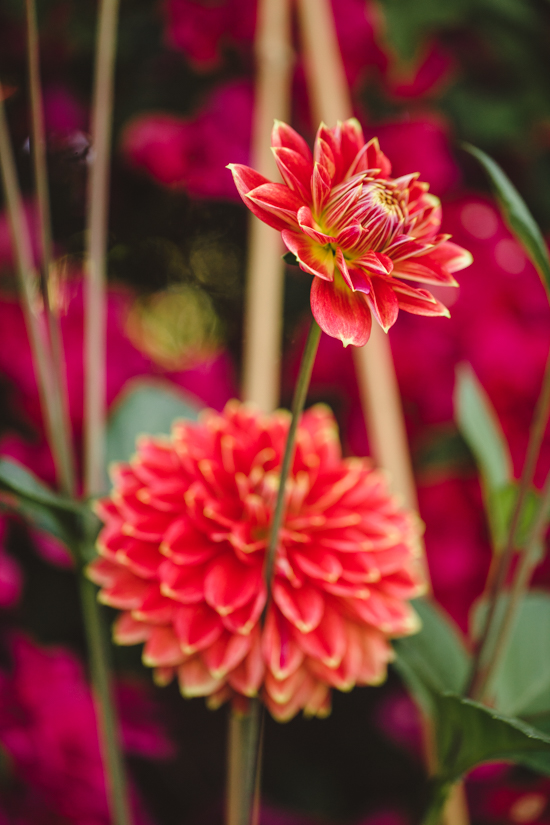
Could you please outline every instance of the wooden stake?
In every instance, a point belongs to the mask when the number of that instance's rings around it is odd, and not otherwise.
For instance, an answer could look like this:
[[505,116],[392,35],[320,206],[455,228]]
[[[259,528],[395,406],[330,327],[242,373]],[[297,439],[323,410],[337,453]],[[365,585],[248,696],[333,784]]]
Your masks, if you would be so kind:
[[[244,329],[243,397],[269,412],[277,407],[279,400],[282,303],[284,266],[281,257],[283,250],[280,233],[251,216]],[[292,60],[289,0],[260,0],[255,45],[257,72],[252,148],[252,166],[267,177],[278,180],[278,173],[270,148],[270,137],[274,119],[288,120],[290,105],[290,89]]]

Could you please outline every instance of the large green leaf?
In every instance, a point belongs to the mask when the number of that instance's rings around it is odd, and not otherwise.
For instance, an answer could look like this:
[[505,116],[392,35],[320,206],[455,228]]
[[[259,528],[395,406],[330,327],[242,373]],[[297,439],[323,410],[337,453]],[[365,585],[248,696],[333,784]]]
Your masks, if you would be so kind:
[[504,218],[510,229],[523,247],[536,268],[547,291],[550,295],[550,261],[547,248],[540,230],[524,201],[504,172],[492,158],[484,152],[470,144],[464,144],[464,148],[478,160],[490,177]]
[[443,781],[455,781],[477,765],[485,762],[509,759],[513,761],[523,761],[528,755],[537,753],[550,755],[550,736],[518,719],[503,715],[472,700],[449,694],[433,693],[433,701],[436,715],[435,726],[439,767],[438,776]]
[[145,433],[156,435],[170,433],[172,421],[179,418],[197,419],[200,406],[196,401],[166,382],[148,379],[130,382],[116,402],[108,423],[106,456],[108,464],[113,461],[128,460],[135,451],[136,436]]
[[467,680],[470,666],[469,657],[458,630],[439,607],[426,599],[417,599],[412,604],[422,620],[422,630],[418,633],[395,641],[394,646],[397,656],[395,665],[415,697],[428,713],[432,710],[432,691],[461,693]]
[[[542,592],[533,592],[526,595],[519,608],[506,650],[492,686],[495,706],[500,712],[513,716],[532,717],[536,714],[550,714],[550,594]],[[474,634],[480,626],[486,611],[486,604],[480,601],[473,616]],[[497,620],[501,619],[509,600],[507,595],[500,598],[497,608]],[[538,727],[536,720],[532,718],[533,724]]]
[[81,511],[82,506],[68,498],[55,493],[31,472],[21,464],[10,459],[0,458],[0,487],[7,489],[30,501],[38,503],[50,508],[75,512]]
[[497,416],[488,397],[469,364],[463,363],[457,367],[454,400],[455,419],[461,433],[473,453],[482,475],[489,489],[495,490],[506,486],[512,479],[512,462],[508,447]]

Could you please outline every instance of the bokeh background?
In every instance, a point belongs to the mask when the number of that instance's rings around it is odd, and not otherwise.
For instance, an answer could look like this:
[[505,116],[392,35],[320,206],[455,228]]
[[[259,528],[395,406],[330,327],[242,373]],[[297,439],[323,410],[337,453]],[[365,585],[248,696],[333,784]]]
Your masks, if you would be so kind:
[[[410,437],[435,598],[465,631],[470,607],[481,592],[491,557],[475,465],[453,422],[452,396],[456,364],[469,361],[495,405],[519,472],[550,341],[550,310],[538,276],[504,225],[479,169],[459,145],[468,140],[491,154],[509,174],[546,233],[550,228],[550,4],[545,0],[332,0],[336,26],[356,114],[368,136],[376,134],[397,175],[418,170],[444,204],[443,230],[474,254],[474,264],[461,274],[459,291],[441,296],[451,309],[452,320],[401,315],[390,336]],[[109,247],[108,400],[111,405],[129,380],[143,375],[174,383],[199,402],[219,409],[239,391],[248,214],[236,195],[226,163],[248,163],[253,108],[255,0],[122,0],[117,61]],[[0,825],[107,825],[108,818],[91,697],[85,676],[85,649],[75,582],[65,548],[13,518],[0,515]],[[394,672],[385,685],[337,696],[328,721],[267,722],[265,743],[263,825],[331,822],[358,825],[406,825],[418,820],[426,793],[420,720]],[[90,158],[89,113],[97,4],[88,0],[40,0],[38,4],[56,263],[55,300],[62,319],[72,424],[77,445],[82,429],[82,271],[86,177]],[[174,687],[155,689],[136,649],[114,650],[125,743],[131,769],[137,823],[208,825],[222,822],[226,711],[208,712],[200,700],[183,701]],[[46,481],[53,481],[53,466],[44,435],[29,348],[17,299],[7,218],[0,211],[0,454],[18,458]],[[476,770],[466,784],[473,823],[550,823],[550,783],[524,769],[497,765]],[[22,0],[3,0],[0,9],[0,79],[11,90],[7,108],[29,223],[36,235],[29,139],[24,13]],[[351,356],[338,341],[322,336],[309,399],[328,402],[337,414],[346,453],[369,454]],[[290,267],[285,279],[283,403],[288,405],[309,312],[309,276]],[[309,141],[314,138],[297,36],[292,123]],[[550,565],[542,563],[534,579],[538,587],[550,587]],[[550,464],[550,442],[545,442],[538,473]]]

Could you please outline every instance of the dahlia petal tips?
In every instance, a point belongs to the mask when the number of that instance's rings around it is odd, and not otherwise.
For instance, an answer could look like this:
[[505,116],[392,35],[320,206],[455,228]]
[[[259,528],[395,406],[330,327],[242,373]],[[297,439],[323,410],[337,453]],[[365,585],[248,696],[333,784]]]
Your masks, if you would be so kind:
[[[408,601],[424,590],[417,557],[419,523],[388,494],[383,477],[364,459],[342,459],[334,417],[326,407],[316,406],[304,413],[298,430],[296,453],[288,484],[286,511],[276,558],[272,597],[265,617],[261,617],[268,599],[263,570],[289,416],[279,412],[268,416],[234,400],[219,414],[207,410],[198,423],[176,422],[170,439],[147,437],[138,440],[137,453],[129,464],[119,464],[113,470],[114,490],[97,508],[105,524],[98,539],[99,557],[89,567],[89,577],[101,587],[100,601],[121,610],[113,631],[118,644],[144,643],[143,663],[155,669],[155,683],[166,684],[176,676],[184,697],[206,696],[210,708],[230,700],[237,706],[259,694],[273,716],[283,722],[302,710],[307,715],[327,716],[331,689],[349,690],[355,685],[377,684],[385,678],[387,664],[392,658],[391,638],[418,630],[418,620]],[[371,317],[364,294],[340,286],[325,301],[336,295],[361,302],[365,328]],[[318,287],[329,288],[330,282],[315,278]]]
[[[312,276],[311,303],[313,314],[324,332],[348,345],[363,346],[369,339],[373,316],[386,333],[395,322],[400,308],[410,313],[449,317],[448,309],[424,289],[404,285],[402,280],[437,286],[459,286],[451,274],[471,265],[472,255],[440,233],[442,212],[439,199],[428,192],[428,184],[418,180],[417,172],[392,179],[390,162],[381,150],[376,137],[366,143],[359,122],[352,118],[332,128],[320,125],[312,153],[303,139],[288,125],[276,120],[272,135],[272,149],[283,183],[271,183],[253,170],[240,164],[228,165],[242,200],[259,219],[281,232],[285,245],[295,256],[301,269]],[[364,288],[375,274],[382,277],[374,285]],[[318,279],[329,283],[320,286]],[[366,297],[355,295],[360,290]]]

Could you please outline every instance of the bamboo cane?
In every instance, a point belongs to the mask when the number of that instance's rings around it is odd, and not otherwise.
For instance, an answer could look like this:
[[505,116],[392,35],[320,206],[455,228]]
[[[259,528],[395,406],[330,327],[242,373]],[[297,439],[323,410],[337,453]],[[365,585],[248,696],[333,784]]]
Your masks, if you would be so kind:
[[[243,397],[269,412],[276,408],[279,398],[281,333],[283,282],[282,244],[280,233],[253,217],[250,225],[244,331],[243,376]],[[270,137],[274,119],[287,120],[289,115],[292,60],[289,0],[260,0],[255,42],[255,51],[257,66],[254,118],[252,140],[252,166],[267,177],[278,179],[278,173],[270,148]]]
[[[393,489],[410,508],[417,509],[417,499],[400,397],[388,338],[377,324],[373,324],[371,336],[367,346],[354,349],[355,366],[369,441],[375,461],[388,472]],[[351,99],[335,29],[330,0],[297,0],[306,75],[314,119],[326,122],[329,127],[352,116],[353,111]],[[446,825],[467,825],[469,820],[463,785],[459,783],[454,787],[446,807],[444,816]]]

